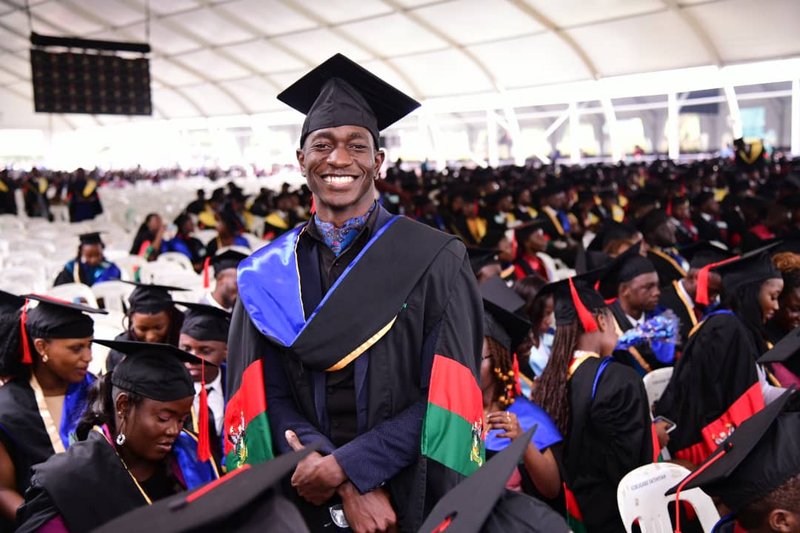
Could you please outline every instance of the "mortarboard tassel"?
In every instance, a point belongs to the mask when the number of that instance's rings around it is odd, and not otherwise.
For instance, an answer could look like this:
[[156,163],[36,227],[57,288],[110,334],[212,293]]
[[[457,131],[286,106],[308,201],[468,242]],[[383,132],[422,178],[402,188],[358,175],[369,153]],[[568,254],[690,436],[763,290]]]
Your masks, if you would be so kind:
[[310,212],[312,215],[316,213],[316,209],[315,200],[314,196],[312,195],[311,203]]
[[211,257],[207,256],[204,261],[203,268],[203,286],[206,290],[210,287],[209,268]]
[[668,216],[672,216],[673,210],[673,201],[671,197],[667,202],[666,209],[665,211]]
[[209,436],[208,394],[206,389],[205,372],[205,360],[201,358],[201,387],[199,403],[198,424],[198,444],[197,453],[198,459],[202,462],[206,462],[211,458]]
[[519,361],[516,353],[513,353],[513,359],[512,368],[514,375],[514,387],[513,391],[515,396],[520,396],[522,393],[520,379]]
[[569,283],[571,298],[575,307],[578,317],[585,332],[593,332],[597,331],[598,327],[594,317],[589,310],[588,310],[580,299],[572,278],[569,278]]
[[675,528],[674,533],[681,533],[680,522],[680,493],[687,484],[712,465],[727,454],[733,447],[731,443],[726,442],[722,451],[695,470],[690,473],[678,486],[675,493]]
[[714,263],[709,264],[701,268],[698,273],[697,278],[696,293],[695,300],[697,304],[705,306],[710,305],[710,298],[708,292],[708,283],[709,281],[710,269],[729,262],[739,258],[736,255],[735,257]]
[[22,364],[32,364],[32,360],[28,335],[26,330],[27,312],[29,301],[27,297],[23,306],[20,321],[21,332],[22,354]]

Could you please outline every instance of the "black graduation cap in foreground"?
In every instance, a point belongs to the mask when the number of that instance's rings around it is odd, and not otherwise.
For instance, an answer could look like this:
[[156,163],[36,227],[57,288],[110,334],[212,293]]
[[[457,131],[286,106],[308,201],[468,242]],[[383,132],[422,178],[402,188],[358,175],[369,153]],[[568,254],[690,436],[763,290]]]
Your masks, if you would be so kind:
[[101,238],[101,232],[91,232],[87,233],[81,234],[80,233],[79,238],[81,244],[93,245],[96,244],[102,245],[104,244]]
[[13,313],[19,311],[25,302],[25,298],[2,290],[0,290],[0,314]]
[[745,284],[760,282],[774,278],[781,278],[781,274],[774,265],[771,259],[770,252],[780,243],[773,243],[742,255],[736,259],[716,266],[711,269],[721,275],[723,287],[726,292],[730,292]]
[[619,285],[632,280],[640,275],[657,272],[655,267],[651,261],[640,254],[641,242],[639,242],[629,248],[624,252],[615,258],[611,263],[607,264],[600,282],[599,291],[606,298],[613,298],[617,296]]
[[787,361],[800,351],[800,326],[786,335],[776,344],[759,358],[757,362],[762,364],[766,363],[777,362],[781,363]]
[[527,318],[520,314],[525,302],[519,295],[507,286],[503,280],[498,277],[494,277],[487,280],[479,286],[484,306],[484,334],[494,339],[513,353],[530,331],[531,325]]
[[800,472],[800,412],[785,412],[785,406],[794,392],[793,388],[785,392],[761,411],[742,423],[706,460],[702,465],[679,484],[669,490],[668,495],[674,493],[684,482],[683,491],[698,487],[712,497],[718,497],[734,512],[740,511],[745,506],[767,495]]
[[197,303],[177,301],[173,303],[187,308],[181,328],[180,333],[185,334],[199,341],[218,341],[227,342],[231,317],[231,313],[214,306]]
[[679,253],[690,262],[690,268],[696,269],[731,258],[735,255],[722,245],[715,244],[711,241],[703,240],[679,248]]
[[181,493],[158,501],[148,506],[140,507],[113,520],[96,529],[94,533],[139,533],[145,524],[148,533],[193,533],[227,531],[250,533],[266,531],[308,532],[303,518],[293,504],[272,489],[291,472],[300,461],[319,446],[313,444],[300,451],[282,455],[256,466],[240,468],[214,482],[188,493]]
[[248,256],[246,254],[230,249],[226,249],[226,250],[216,254],[210,260],[210,265],[213,267],[215,276],[224,270],[231,268],[237,268],[240,262]]
[[131,312],[139,312],[149,314],[154,314],[172,308],[174,303],[169,291],[186,291],[187,289],[171,286],[124,281],[124,282],[136,286],[128,298]]
[[312,70],[278,95],[277,98],[306,116],[301,133],[300,146],[304,144],[306,138],[311,132],[321,129],[347,125],[365,127],[372,135],[377,149],[379,141],[379,132],[391,125],[418,108],[421,104],[341,54],[336,54]]
[[526,532],[567,532],[568,528],[563,519],[545,504],[526,495],[505,490],[505,485],[513,471],[517,466],[536,429],[535,426],[516,439],[507,448],[496,455],[474,473],[448,492],[435,506],[419,530],[420,533],[442,532],[449,533],[495,532],[499,533]]
[[183,363],[203,364],[202,359],[190,353],[168,344],[127,341],[101,340],[95,339],[94,342],[118,351],[127,356],[116,366],[111,376],[112,384],[124,390],[137,393],[144,397],[163,402],[173,401],[196,395],[191,376]]
[[540,291],[540,295],[552,294],[554,299],[554,312],[557,325],[567,325],[579,318],[585,331],[595,331],[597,327],[592,311],[606,307],[605,301],[601,294],[593,288],[605,271],[605,268],[600,268],[565,279],[547,284]]
[[109,314],[104,310],[43,295],[29,294],[24,296],[28,300],[39,301],[38,305],[34,308],[26,311],[25,324],[28,332],[32,338],[83,338],[93,336],[93,320],[84,313],[97,314]]

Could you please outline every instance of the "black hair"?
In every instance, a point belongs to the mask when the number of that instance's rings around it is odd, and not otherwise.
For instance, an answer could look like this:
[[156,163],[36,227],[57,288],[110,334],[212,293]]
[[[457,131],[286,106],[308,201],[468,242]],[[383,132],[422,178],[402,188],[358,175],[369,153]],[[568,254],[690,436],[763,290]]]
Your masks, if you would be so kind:
[[514,383],[513,356],[507,347],[490,336],[484,336],[492,362],[492,370],[494,386],[493,401],[496,402],[504,409],[514,402]]
[[115,399],[122,391],[127,394],[131,406],[135,406],[143,402],[143,397],[136,393],[118,388],[112,384],[111,379],[114,371],[109,371],[94,382],[90,389],[87,401],[87,407],[76,427],[76,433],[78,440],[85,440],[91,430],[95,426],[107,425],[110,433],[114,435],[116,431],[115,415]]
[[141,247],[144,242],[152,238],[151,232],[148,228],[148,224],[154,217],[159,216],[157,213],[148,213],[145,218],[144,222],[139,227],[133,241],[133,244],[130,250],[130,255],[138,255]]
[[21,350],[22,346],[21,329],[20,323],[21,311],[16,312],[0,314],[0,376],[11,377],[15,377],[21,374],[26,366],[22,362]]
[[534,274],[525,277],[515,282],[512,289],[526,301],[523,310],[531,323],[534,334],[537,334],[539,326],[545,318],[547,295],[541,296],[539,294],[541,290],[547,283],[545,279],[538,275]]
[[[167,332],[167,337],[164,341],[164,343],[178,346],[181,328],[183,324],[184,314],[174,306],[164,310],[168,315],[169,324]],[[137,312],[144,314],[158,314],[161,310],[154,313],[145,313],[142,311],[135,311],[131,309],[123,319],[123,327],[127,332],[130,340],[136,341],[139,340],[135,335],[132,323],[132,315]]]
[[762,280],[741,285],[731,292],[726,292],[723,287],[722,307],[731,310],[746,326],[760,354],[766,352],[768,348],[767,334],[763,324],[763,315],[759,301],[759,296],[762,285],[767,280]]
[[759,500],[749,503],[737,513],[737,520],[742,528],[748,531],[760,529],[773,510],[782,509],[796,514],[800,512],[800,473],[790,478],[781,485]]

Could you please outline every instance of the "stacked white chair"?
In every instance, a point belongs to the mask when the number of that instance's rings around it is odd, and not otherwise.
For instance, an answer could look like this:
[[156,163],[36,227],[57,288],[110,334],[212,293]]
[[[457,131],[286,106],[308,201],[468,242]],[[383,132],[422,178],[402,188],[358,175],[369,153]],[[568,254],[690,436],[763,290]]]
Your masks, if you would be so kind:
[[46,293],[50,296],[74,303],[81,303],[93,307],[98,307],[96,298],[90,286],[80,283],[67,283],[50,288]]
[[109,311],[124,313],[130,294],[134,289],[133,285],[119,281],[114,280],[96,283],[91,288],[98,302],[102,301],[103,308]]

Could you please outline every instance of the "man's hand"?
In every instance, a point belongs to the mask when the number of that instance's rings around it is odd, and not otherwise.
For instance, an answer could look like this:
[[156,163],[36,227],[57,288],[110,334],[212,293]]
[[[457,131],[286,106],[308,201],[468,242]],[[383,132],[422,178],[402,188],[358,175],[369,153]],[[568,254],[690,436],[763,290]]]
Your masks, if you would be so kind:
[[362,495],[350,482],[345,482],[337,491],[342,499],[345,516],[352,530],[356,533],[396,532],[396,514],[391,504],[389,496],[385,489],[379,488]]
[[[291,484],[300,496],[314,505],[322,505],[334,495],[336,488],[348,479],[333,455],[323,456],[317,452],[312,452],[299,462],[291,479]],[[293,431],[289,430],[285,434],[286,441],[295,452],[304,448],[299,439]]]

